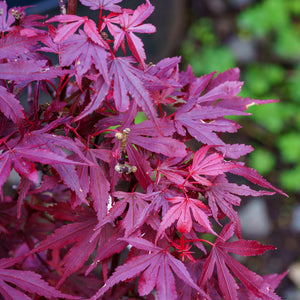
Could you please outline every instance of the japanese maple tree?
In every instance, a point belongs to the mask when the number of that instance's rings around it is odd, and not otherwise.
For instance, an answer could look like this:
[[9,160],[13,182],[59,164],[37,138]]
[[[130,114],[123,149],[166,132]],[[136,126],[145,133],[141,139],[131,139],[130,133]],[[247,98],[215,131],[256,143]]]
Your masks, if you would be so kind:
[[[134,10],[121,7],[122,0],[80,0],[83,5],[100,12],[98,22],[75,14],[76,1],[69,1],[68,14],[64,9],[64,3],[60,0],[62,14],[49,19],[39,15],[26,15],[26,7],[16,7],[8,10],[6,2],[0,1],[0,195],[0,293],[3,299],[119,299],[123,298],[144,299],[281,299],[274,291],[285,274],[260,276],[242,265],[230,253],[245,256],[260,255],[275,247],[243,239],[240,220],[235,208],[240,205],[241,196],[271,195],[276,192],[286,195],[238,159],[254,150],[249,145],[225,143],[221,133],[235,133],[240,125],[226,117],[232,115],[247,115],[246,111],[249,106],[275,102],[277,100],[257,100],[238,96],[242,86],[237,68],[219,74],[215,72],[199,77],[194,76],[191,66],[185,71],[179,71],[180,57],[174,57],[151,63],[146,61],[146,52],[139,33],[155,33],[155,26],[146,22],[155,7],[147,0]],[[14,169],[19,179],[15,191],[10,185],[10,175]],[[188,146],[191,140],[197,141],[197,147]]]

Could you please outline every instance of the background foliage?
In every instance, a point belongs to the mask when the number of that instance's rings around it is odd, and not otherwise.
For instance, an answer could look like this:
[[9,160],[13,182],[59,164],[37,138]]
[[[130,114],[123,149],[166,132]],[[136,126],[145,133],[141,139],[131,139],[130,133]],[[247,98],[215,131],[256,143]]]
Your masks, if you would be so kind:
[[[279,199],[275,197],[273,201],[266,202],[272,222],[272,232],[266,239],[270,242],[283,247],[276,256],[266,258],[270,263],[266,266],[265,260],[256,259],[247,262],[251,265],[255,265],[265,271],[269,268],[277,271],[287,266],[292,266],[299,258],[299,232],[295,228],[299,222],[299,217],[296,211],[299,206],[300,178],[300,2],[296,0],[268,0],[194,1],[188,1],[190,9],[188,15],[189,24],[187,28],[187,32],[180,51],[186,64],[191,64],[196,74],[200,75],[217,69],[221,71],[237,65],[241,70],[241,76],[245,83],[242,90],[242,95],[266,99],[281,99],[281,101],[268,106],[262,106],[250,107],[249,111],[254,114],[250,117],[239,120],[243,127],[240,131],[242,138],[250,140],[255,149],[248,157],[248,163],[256,169],[273,183],[277,182],[289,194],[289,198]],[[294,285],[286,279],[283,290],[288,290]],[[299,299],[295,295],[288,299]]]
[[[278,175],[282,188],[291,192],[299,192],[300,188],[300,92],[299,84],[300,80],[300,2],[296,0],[287,1],[283,0],[266,0],[262,1],[229,1],[222,5],[209,5],[203,10],[198,9],[188,29],[188,34],[182,45],[182,51],[185,62],[192,65],[197,76],[217,69],[223,71],[234,66],[239,66],[242,70],[241,74],[245,82],[242,92],[243,96],[252,96],[256,98],[279,98],[284,100],[270,106],[263,106],[250,108],[253,115],[244,126],[244,132],[255,141],[254,145],[257,150],[250,155],[250,162],[253,168],[258,169],[260,173],[266,176]],[[202,5],[206,5],[206,1],[202,1]],[[252,124],[254,119],[257,124]],[[280,175],[277,173],[280,168]]]

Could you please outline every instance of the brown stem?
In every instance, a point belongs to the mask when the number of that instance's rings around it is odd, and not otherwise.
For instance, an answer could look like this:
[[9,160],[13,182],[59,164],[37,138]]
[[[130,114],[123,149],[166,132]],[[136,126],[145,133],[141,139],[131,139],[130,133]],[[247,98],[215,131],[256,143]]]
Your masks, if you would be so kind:
[[68,8],[67,13],[70,14],[76,15],[77,7],[77,0],[69,0],[68,3]]

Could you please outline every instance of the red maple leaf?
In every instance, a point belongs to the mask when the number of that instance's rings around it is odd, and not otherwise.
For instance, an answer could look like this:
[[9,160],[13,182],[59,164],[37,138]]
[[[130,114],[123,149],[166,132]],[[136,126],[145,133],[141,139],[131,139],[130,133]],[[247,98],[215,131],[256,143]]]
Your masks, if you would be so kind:
[[122,10],[120,6],[116,5],[116,3],[118,3],[122,1],[123,0],[80,0],[80,1],[83,5],[88,6],[91,8],[89,9],[95,10],[99,9],[102,10],[106,10],[111,11],[117,13],[121,13]]
[[59,22],[63,23],[61,27],[57,30],[56,35],[53,41],[59,43],[67,39],[72,36],[81,25],[84,24],[84,31],[91,40],[95,43],[107,49],[109,48],[108,44],[104,41],[99,33],[95,22],[87,17],[82,17],[74,15],[58,15],[46,21],[46,23],[55,22]]
[[187,178],[189,173],[188,172],[185,165],[183,163],[181,167],[181,165],[178,163],[186,161],[186,159],[183,159],[179,157],[180,158],[168,158],[163,161],[164,162],[158,161],[156,170],[157,172],[157,183],[159,183],[163,174],[170,182],[174,183],[179,186],[183,186],[189,188],[193,188],[193,185],[187,180],[185,179]]
[[239,238],[241,238],[241,225],[239,217],[233,206],[239,206],[241,199],[239,196],[254,196],[271,195],[275,192],[263,191],[256,191],[245,185],[240,186],[234,183],[229,183],[224,174],[220,174],[212,180],[212,184],[205,192],[205,196],[207,197],[209,206],[212,211],[212,215],[218,223],[218,211],[220,210],[231,219],[231,221],[235,223],[236,227],[236,233]]
[[[189,111],[184,111],[180,109],[176,111],[174,120],[176,129],[179,134],[185,136],[186,134],[184,126],[189,133],[189,134],[204,144],[210,145],[221,146],[225,146],[225,144],[219,137],[215,132],[236,132],[240,127],[237,123],[230,120],[224,118],[225,115],[231,115],[232,111],[212,106],[202,106],[198,105]],[[225,153],[228,155],[231,153]]]
[[107,83],[109,82],[108,73],[107,61],[108,53],[103,45],[99,45],[99,43],[95,43],[84,31],[80,30],[78,34],[74,34],[66,40],[60,44],[61,48],[61,66],[70,66],[74,61],[76,71],[80,78],[94,65],[99,72],[103,77]]
[[[147,90],[143,81],[149,79],[150,82],[154,77],[133,66],[134,61],[132,57],[113,57],[108,59],[109,72],[108,76],[112,81],[113,97],[117,111],[124,112],[128,110],[132,101],[133,101],[140,107],[141,107],[150,120],[154,121],[155,125],[159,128],[157,124],[157,114],[154,107],[154,102],[148,90]],[[101,105],[108,93],[110,85],[100,76],[96,82],[97,91],[89,104],[85,108],[81,114],[75,118],[75,122],[79,120],[96,110]]]
[[21,36],[15,33],[14,34],[10,33],[5,36],[1,39],[0,52],[0,57],[1,59],[6,58],[8,62],[9,61],[14,61],[12,60],[16,59],[20,60],[20,58],[26,59],[30,53],[34,51],[40,39],[40,37],[35,36],[29,38],[25,36]]
[[[154,9],[149,0],[146,0],[146,4],[139,5],[135,11],[129,10],[123,10],[122,14],[105,19],[107,25],[110,32],[115,38],[114,44],[114,48],[115,52],[122,44],[125,51],[124,42],[125,36],[127,39],[129,47],[136,59],[140,62],[145,70],[145,62],[146,57],[145,52],[143,47],[143,43],[139,37],[137,37],[135,33],[152,33],[156,31],[156,27],[151,24],[143,24],[143,21],[150,16]],[[120,27],[117,26],[112,23],[118,24]]]
[[[42,279],[40,275],[34,272],[30,271],[25,271],[10,269],[6,269],[13,264],[13,260],[9,259],[0,259],[0,293],[5,300],[20,299],[28,300],[32,299],[23,292],[30,292],[28,293],[37,294],[44,297],[49,299],[53,297],[59,297],[67,299],[79,299],[79,297],[75,297],[61,292],[48,284],[47,282]],[[8,284],[12,284],[16,287],[13,287]]]
[[130,126],[130,133],[128,137],[128,142],[141,147],[155,153],[159,153],[169,157],[183,157],[187,154],[185,148],[185,144],[181,142],[170,137],[175,130],[172,126],[172,124],[169,120],[165,119],[160,119],[156,121],[163,133],[163,137],[157,130],[153,130],[155,125],[152,121],[148,120],[142,122],[138,124]]
[[123,219],[122,226],[125,230],[125,236],[128,236],[141,226],[144,220],[140,219],[142,212],[147,208],[149,199],[151,200],[152,194],[146,194],[135,192],[128,193],[119,191],[112,194],[120,200],[115,202],[107,217],[110,219],[114,220],[123,213],[128,205],[128,208],[125,215]]
[[16,61],[4,63],[1,64],[0,74],[0,78],[2,79],[18,81],[26,81],[28,82],[36,80],[41,80],[54,78],[68,74],[73,72],[69,70],[63,70],[59,67],[54,67],[48,66],[46,60],[26,60],[24,61]]
[[10,118],[13,122],[17,123],[24,119],[24,109],[20,103],[15,97],[15,96],[7,91],[4,87],[0,86],[0,109],[7,118]]
[[239,299],[237,294],[238,286],[235,279],[236,276],[250,293],[261,299],[274,299],[278,300],[281,298],[273,293],[273,289],[269,283],[265,282],[263,278],[248,269],[227,253],[229,252],[244,256],[248,256],[259,255],[265,252],[265,251],[275,249],[275,247],[263,245],[256,241],[245,240],[241,239],[237,241],[225,242],[234,235],[234,223],[230,223],[225,225],[219,237],[213,245],[212,249],[205,261],[200,281],[200,286],[204,287],[213,274],[214,269],[216,269],[218,278],[219,286],[225,300],[237,300]]
[[15,19],[12,14],[11,11],[7,12],[7,5],[6,1],[1,1],[0,4],[0,12],[1,10],[0,19],[0,32],[10,31],[10,27],[15,21]]
[[148,252],[149,253],[132,257],[123,265],[118,267],[111,277],[107,280],[105,284],[90,300],[95,300],[120,281],[131,279],[142,273],[138,285],[138,289],[140,296],[147,295],[156,287],[159,300],[160,299],[177,299],[177,294],[173,272],[182,280],[198,291],[205,299],[210,299],[204,292],[204,291],[195,284],[183,263],[172,256],[169,251],[156,246],[152,243],[142,238],[125,238],[127,239],[122,239],[134,247]]
[[206,205],[202,201],[197,199],[193,199],[187,196],[183,197],[181,196],[177,196],[167,200],[173,205],[164,216],[160,225],[157,235],[156,240],[158,240],[166,229],[172,225],[177,220],[177,228],[180,233],[187,233],[191,231],[193,223],[193,219],[200,225],[205,228],[206,231],[212,233],[216,235],[216,233],[214,232],[209,219]]
[[223,156],[216,152],[209,155],[207,153],[211,146],[203,146],[196,152],[193,158],[192,165],[188,166],[189,175],[195,179],[199,183],[206,186],[210,186],[213,184],[205,177],[207,176],[218,175],[230,170],[236,167],[235,165],[229,162],[225,162]]
[[44,240],[41,243],[28,253],[28,255],[38,252],[41,252],[50,249],[61,249],[67,245],[75,243],[61,261],[59,265],[60,269],[63,265],[63,273],[57,285],[61,285],[66,278],[73,273],[83,266],[83,265],[95,249],[97,243],[97,239],[91,239],[94,234],[94,229],[97,222],[95,216],[91,217],[87,220],[79,220],[75,222],[65,225],[57,229]]
[[78,167],[77,173],[79,174],[79,181],[81,185],[85,191],[90,193],[90,196],[93,202],[93,206],[97,214],[98,220],[101,221],[106,215],[108,211],[107,207],[109,200],[110,195],[109,192],[110,188],[110,184],[107,179],[103,168],[98,162],[98,158],[100,161],[104,161],[108,158],[105,156],[108,156],[106,152],[111,152],[104,149],[89,149],[82,144],[77,140],[77,144],[86,158],[94,164],[94,166],[83,165]]

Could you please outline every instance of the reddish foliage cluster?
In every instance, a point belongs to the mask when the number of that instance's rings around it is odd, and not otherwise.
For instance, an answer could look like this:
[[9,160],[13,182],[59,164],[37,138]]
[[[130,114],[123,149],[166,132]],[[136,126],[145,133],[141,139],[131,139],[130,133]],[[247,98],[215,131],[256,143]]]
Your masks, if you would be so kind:
[[[241,196],[271,195],[275,192],[283,193],[271,185],[256,172],[236,160],[253,150],[250,146],[239,144],[226,144],[221,137],[222,132],[234,133],[239,129],[239,124],[225,117],[229,115],[244,115],[249,105],[270,103],[275,100],[256,100],[237,96],[241,88],[238,68],[219,74],[213,73],[197,78],[190,67],[184,72],[179,70],[180,57],[166,58],[156,64],[146,64],[143,42],[136,34],[155,32],[155,26],[144,22],[155,9],[148,0],[134,10],[121,8],[119,0],[81,0],[82,4],[99,11],[99,25],[89,18],[72,15],[60,15],[45,21],[40,15],[26,15],[24,7],[7,10],[6,2],[0,1],[0,185],[1,191],[13,169],[19,174],[20,182],[16,196],[1,192],[0,217],[0,293],[4,299],[56,298],[73,299],[120,299],[124,297],[154,299],[155,294],[161,299],[281,299],[273,292],[284,275],[259,276],[234,259],[229,253],[245,256],[259,255],[275,247],[242,239],[240,218],[233,207],[240,204]],[[197,152],[187,146],[187,141],[198,140],[199,146]],[[232,182],[238,176],[251,183],[252,187]],[[53,53],[58,59],[58,66],[51,62],[46,53]],[[144,115],[144,121],[137,122],[139,115]],[[228,241],[235,234],[237,239]]]

